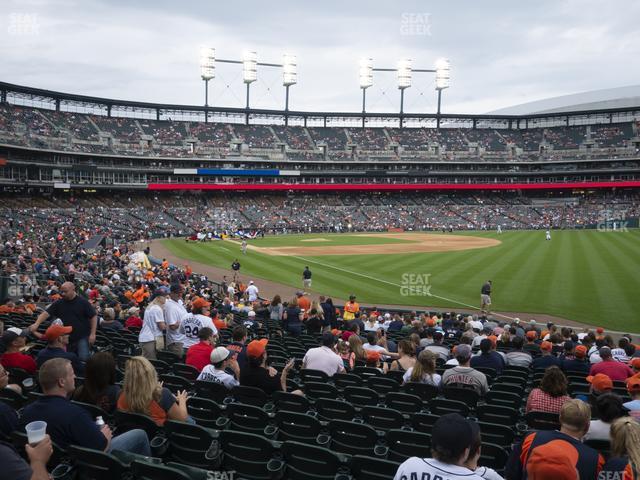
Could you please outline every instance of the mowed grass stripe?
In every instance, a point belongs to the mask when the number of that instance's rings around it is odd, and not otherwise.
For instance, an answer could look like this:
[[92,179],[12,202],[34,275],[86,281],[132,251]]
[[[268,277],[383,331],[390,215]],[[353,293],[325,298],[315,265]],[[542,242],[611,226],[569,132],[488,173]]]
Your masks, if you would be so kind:
[[[564,276],[567,272],[560,272],[557,268],[557,260],[564,245],[568,240],[567,235],[553,235],[551,241],[547,241],[543,236],[530,236],[534,240],[525,256],[527,260],[523,263],[520,274],[522,278],[521,282],[522,288],[518,290],[519,300],[527,304],[529,312],[540,312],[543,307],[545,311],[558,310],[562,308],[562,295],[551,287],[549,281],[554,276]],[[544,306],[531,301],[532,298],[546,298]]]
[[[622,272],[629,272],[631,276],[633,273],[628,270],[628,263],[623,261],[621,257],[606,247],[603,236],[594,235],[590,238],[594,245],[596,251],[591,259],[593,267],[598,274],[598,281],[601,290],[604,284],[615,285],[610,294],[606,295],[606,304],[599,305],[603,316],[610,316],[613,323],[617,323],[616,314],[620,311],[632,311],[634,303],[637,303],[637,292],[633,285],[626,280],[630,277]],[[625,326],[621,324],[616,328],[622,328]]]
[[611,294],[604,294],[603,290],[603,286],[597,279],[599,277],[592,266],[592,257],[597,253],[587,235],[573,235],[574,241],[573,249],[574,259],[572,271],[573,275],[568,285],[573,288],[572,297],[577,300],[575,304],[571,305],[571,310],[575,312],[579,317],[583,317],[594,314],[601,318],[603,305],[607,304],[607,299]]
[[[510,244],[510,248],[505,249],[503,255],[498,259],[494,259],[491,268],[487,267],[482,273],[486,279],[492,279],[494,283],[494,292],[493,296],[494,308],[507,310],[524,311],[536,311],[536,305],[531,304],[530,299],[529,285],[530,273],[525,265],[527,260],[532,258],[536,238],[528,235]],[[522,308],[513,308],[517,306]]]

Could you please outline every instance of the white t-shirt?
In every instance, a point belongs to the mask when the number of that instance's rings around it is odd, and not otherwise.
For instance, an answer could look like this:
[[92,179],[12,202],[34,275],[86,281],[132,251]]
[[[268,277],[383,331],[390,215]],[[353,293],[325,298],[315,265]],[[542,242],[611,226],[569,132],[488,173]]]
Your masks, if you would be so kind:
[[223,384],[226,388],[231,389],[234,387],[239,385],[239,381],[237,380],[231,375],[222,370],[218,370],[214,368],[211,364],[204,367],[197,379],[199,381],[206,381]]
[[233,298],[235,294],[235,290],[233,286],[231,285],[230,284],[227,288],[227,295],[231,298]]
[[201,329],[207,327],[212,329],[214,335],[217,335],[217,330],[211,318],[201,314],[189,314],[183,318],[178,330],[184,335],[183,346],[184,348],[188,348],[193,345],[199,343],[200,339],[198,338],[198,334]]
[[174,343],[183,343],[185,338],[184,333],[180,333],[180,327],[174,330],[169,328],[172,325],[179,324],[188,314],[181,301],[177,302],[169,298],[166,301],[164,308],[164,315],[167,328],[167,345]]
[[344,363],[341,357],[328,347],[322,346],[316,348],[312,348],[307,351],[304,357],[303,362],[304,368],[319,370],[324,372],[330,377],[344,369]]
[[365,331],[377,331],[379,327],[380,329],[380,324],[376,321],[372,326],[369,322],[365,322]]
[[411,457],[400,465],[393,480],[433,479],[452,480],[483,480],[483,477],[464,467],[453,465],[443,463],[431,458],[425,458]]
[[246,290],[246,292],[248,296],[248,300],[252,302],[257,300],[259,291],[257,287],[254,285],[249,285]]
[[158,305],[152,305],[145,310],[142,327],[139,333],[139,342],[148,342],[155,341],[156,337],[162,336],[162,330],[158,327],[158,323],[164,322],[164,317],[162,308]]

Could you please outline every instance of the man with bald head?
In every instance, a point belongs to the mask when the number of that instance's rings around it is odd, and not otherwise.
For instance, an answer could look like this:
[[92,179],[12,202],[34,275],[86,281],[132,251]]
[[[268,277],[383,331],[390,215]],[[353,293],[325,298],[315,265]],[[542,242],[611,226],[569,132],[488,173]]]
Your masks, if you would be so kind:
[[72,330],[69,340],[68,351],[76,352],[81,361],[86,362],[90,355],[90,347],[95,341],[96,336],[97,318],[96,312],[92,305],[84,298],[76,294],[75,285],[71,282],[64,282],[60,288],[61,299],[50,305],[45,311],[40,314],[35,323],[29,327],[31,331],[35,331],[41,323],[50,318],[60,318],[65,326],[71,326]]

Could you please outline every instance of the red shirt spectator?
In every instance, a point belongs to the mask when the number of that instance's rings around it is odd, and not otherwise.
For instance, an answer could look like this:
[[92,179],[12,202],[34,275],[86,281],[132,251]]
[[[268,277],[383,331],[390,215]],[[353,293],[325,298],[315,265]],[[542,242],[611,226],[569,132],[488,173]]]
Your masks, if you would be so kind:
[[31,356],[24,354],[20,351],[26,344],[26,332],[16,327],[10,327],[3,333],[1,341],[5,348],[5,353],[0,356],[0,363],[5,369],[14,368],[20,368],[25,370],[31,374],[35,374],[37,370],[37,366],[35,361]]
[[137,307],[131,307],[127,313],[127,318],[124,324],[125,328],[136,328],[141,329],[143,325],[142,319],[139,316],[140,309]]
[[214,347],[207,341],[203,341],[191,346],[187,351],[185,363],[189,365],[193,366],[201,372],[203,368],[210,363],[210,356],[212,351]]
[[604,374],[610,377],[612,381],[624,381],[629,377],[633,376],[634,373],[628,365],[613,360],[610,347],[601,347],[599,352],[602,359],[602,362],[593,365],[590,370],[590,375],[593,376],[600,373]]
[[8,369],[11,368],[20,368],[26,371],[31,374],[35,374],[37,370],[37,366],[35,360],[30,356],[19,352],[13,353],[7,353],[3,354],[0,358],[0,362],[4,368]]
[[526,405],[526,412],[534,411],[538,412],[559,413],[563,404],[567,401],[571,399],[571,396],[565,395],[554,397],[538,388],[534,388],[530,393]]

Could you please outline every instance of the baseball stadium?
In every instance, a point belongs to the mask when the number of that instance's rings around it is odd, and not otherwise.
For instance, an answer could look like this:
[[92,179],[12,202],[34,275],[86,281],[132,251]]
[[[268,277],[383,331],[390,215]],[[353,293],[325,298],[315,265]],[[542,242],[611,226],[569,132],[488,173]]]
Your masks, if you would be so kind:
[[[635,479],[640,471],[640,326],[638,322],[640,254],[640,96],[612,88],[605,99],[576,95],[485,113],[451,113],[441,106],[452,84],[452,62],[439,58],[429,70],[403,59],[392,69],[364,57],[357,66],[362,110],[328,111],[289,108],[290,88],[298,84],[296,56],[286,54],[280,63],[261,63],[251,50],[240,60],[220,59],[214,48],[202,47],[199,68],[205,91],[204,105],[151,102],[75,93],[71,79],[65,92],[0,80],[0,459],[14,479],[364,479]],[[241,69],[246,106],[218,106],[208,97],[221,67]],[[284,108],[252,108],[250,92],[259,82],[258,71],[276,70],[286,94]],[[393,73],[400,100],[400,111],[367,109],[367,91],[384,71]],[[406,111],[405,94],[421,74],[435,77],[436,112]]]

